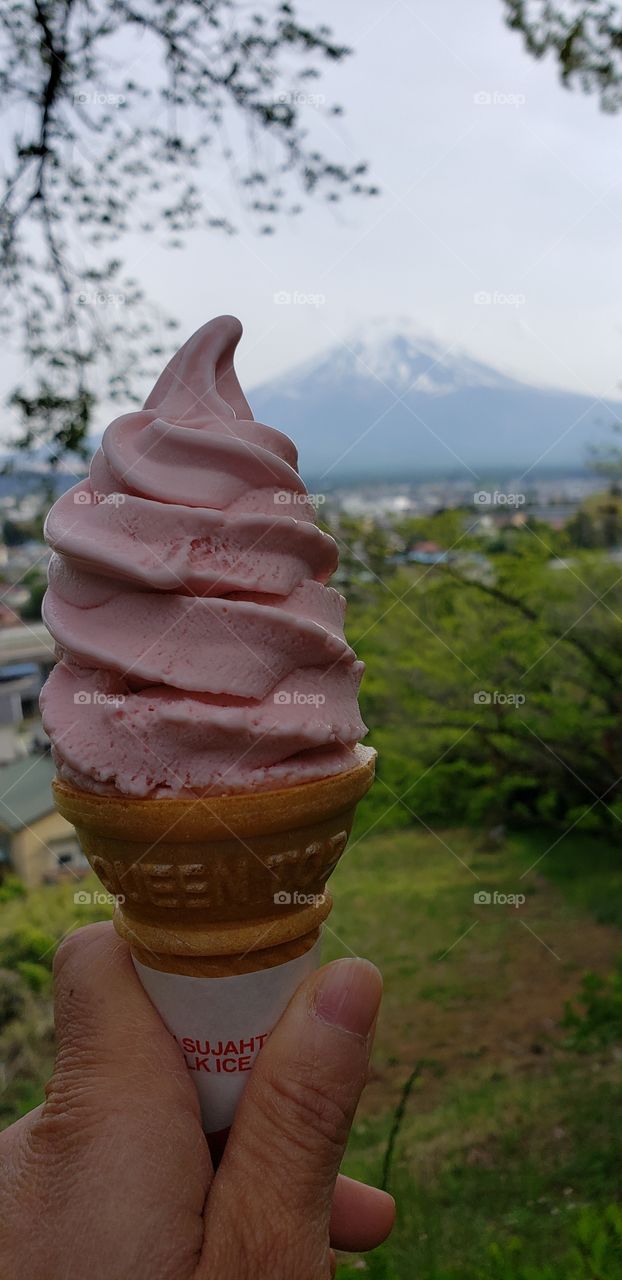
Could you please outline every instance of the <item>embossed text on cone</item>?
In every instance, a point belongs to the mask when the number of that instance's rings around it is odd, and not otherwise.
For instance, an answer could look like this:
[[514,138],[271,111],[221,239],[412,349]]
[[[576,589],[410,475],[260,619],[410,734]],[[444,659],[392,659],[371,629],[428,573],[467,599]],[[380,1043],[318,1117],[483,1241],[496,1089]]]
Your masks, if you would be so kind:
[[130,942],[136,959],[150,968],[199,976],[223,976],[255,971],[290,960],[312,946],[332,904],[325,884],[346,846],[357,804],[373,782],[375,754],[370,748],[357,747],[353,770],[298,786],[243,795],[141,799],[86,793],[58,780],[53,784],[57,808],[76,828],[85,855],[105,887],[119,900],[114,919],[118,932]]

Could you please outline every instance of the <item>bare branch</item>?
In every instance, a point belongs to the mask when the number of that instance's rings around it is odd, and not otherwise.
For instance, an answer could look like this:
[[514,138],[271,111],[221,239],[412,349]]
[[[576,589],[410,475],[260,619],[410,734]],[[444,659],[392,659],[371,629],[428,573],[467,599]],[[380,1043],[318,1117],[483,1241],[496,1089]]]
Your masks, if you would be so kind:
[[[125,269],[119,246],[127,234],[156,235],[167,247],[180,246],[187,231],[200,227],[232,234],[237,228],[219,210],[217,195],[224,173],[261,234],[273,233],[281,218],[301,211],[300,193],[333,202],[343,196],[375,194],[362,163],[340,163],[313,146],[309,127],[315,114],[332,114],[339,109],[311,90],[323,61],[341,61],[349,52],[326,27],[301,25],[291,4],[270,2],[257,11],[235,0],[99,0],[13,0],[0,14],[0,108],[19,109],[23,117],[0,193],[0,278],[8,304],[2,332],[13,341],[19,335],[27,369],[24,385],[15,388],[9,401],[22,423],[21,446],[47,443],[56,459],[69,447],[80,450],[99,397],[135,401],[136,391],[168,354],[168,342],[154,342],[155,325],[166,330],[175,323],[161,317]],[[226,141],[231,129],[237,139],[241,127],[250,130],[248,147]]]

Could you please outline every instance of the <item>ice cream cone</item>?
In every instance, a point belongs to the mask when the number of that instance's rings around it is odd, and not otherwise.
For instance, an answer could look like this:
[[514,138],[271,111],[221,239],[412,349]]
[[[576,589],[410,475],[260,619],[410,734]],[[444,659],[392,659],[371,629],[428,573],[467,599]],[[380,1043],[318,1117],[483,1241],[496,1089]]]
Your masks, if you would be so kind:
[[[141,410],[123,414],[107,427],[86,480],[59,498],[48,518],[45,533],[53,549],[44,614],[60,655],[41,695],[42,715],[60,775],[54,786],[57,808],[75,827],[89,864],[117,902],[114,925],[130,944],[137,975],[184,1056],[197,1088],[206,1133],[221,1132],[230,1124],[251,1064],[299,985],[319,962],[318,933],[332,906],[325,884],[345,849],[357,804],[373,781],[375,751],[356,746],[366,732],[357,701],[363,666],[345,637],[343,596],[328,584],[338,560],[336,541],[318,526],[315,509],[298,471],[295,445],[284,433],[254,419],[232,367],[241,324],[226,315],[204,325],[175,355]],[[229,794],[217,794],[225,779]]]
[[242,794],[151,799],[140,799],[83,792],[59,779],[54,783],[55,802],[62,815],[75,826],[83,851],[96,874],[117,901],[114,923],[119,934],[130,942],[135,959],[151,969],[200,977],[220,977],[260,971],[301,956],[313,945],[332,906],[325,884],[347,845],[356,806],[374,779],[375,751],[358,746],[352,770],[293,787]]

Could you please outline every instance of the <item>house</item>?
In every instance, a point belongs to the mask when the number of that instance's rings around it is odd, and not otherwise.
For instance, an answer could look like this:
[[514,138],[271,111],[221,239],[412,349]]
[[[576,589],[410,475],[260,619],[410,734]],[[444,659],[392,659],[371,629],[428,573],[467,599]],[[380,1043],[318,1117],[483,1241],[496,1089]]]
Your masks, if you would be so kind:
[[13,628],[20,623],[19,617],[14,610],[6,603],[0,600],[0,627],[7,628]]
[[9,870],[17,875],[29,889],[55,880],[64,874],[70,873],[82,875],[89,867],[80,849],[74,828],[56,812],[50,786],[55,775],[55,766],[50,754],[37,756],[29,756],[0,767],[0,877]]
[[27,624],[20,622],[16,625],[0,630],[0,664],[35,662],[41,666],[44,677],[50,671],[56,660],[54,643],[44,623],[32,622]]
[[35,663],[21,663],[0,666],[0,766],[5,765],[28,754],[26,739],[22,731],[25,718],[37,716],[38,699],[42,683],[42,678],[39,666]]
[[42,676],[39,666],[35,663],[14,663],[0,666],[0,725],[21,724],[24,718],[36,714],[38,701],[42,686]]
[[448,562],[448,552],[433,541],[418,541],[407,554],[407,562],[431,565]]

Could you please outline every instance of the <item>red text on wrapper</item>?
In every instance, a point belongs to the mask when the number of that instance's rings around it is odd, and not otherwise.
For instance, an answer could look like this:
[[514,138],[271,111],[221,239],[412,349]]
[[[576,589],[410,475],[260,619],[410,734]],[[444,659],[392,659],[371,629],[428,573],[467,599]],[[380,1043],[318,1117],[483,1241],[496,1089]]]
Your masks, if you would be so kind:
[[216,1074],[241,1072],[250,1070],[255,1057],[267,1038],[268,1033],[252,1036],[247,1040],[223,1040],[211,1041],[182,1036],[174,1036],[183,1053],[187,1067],[191,1071],[204,1072]]

